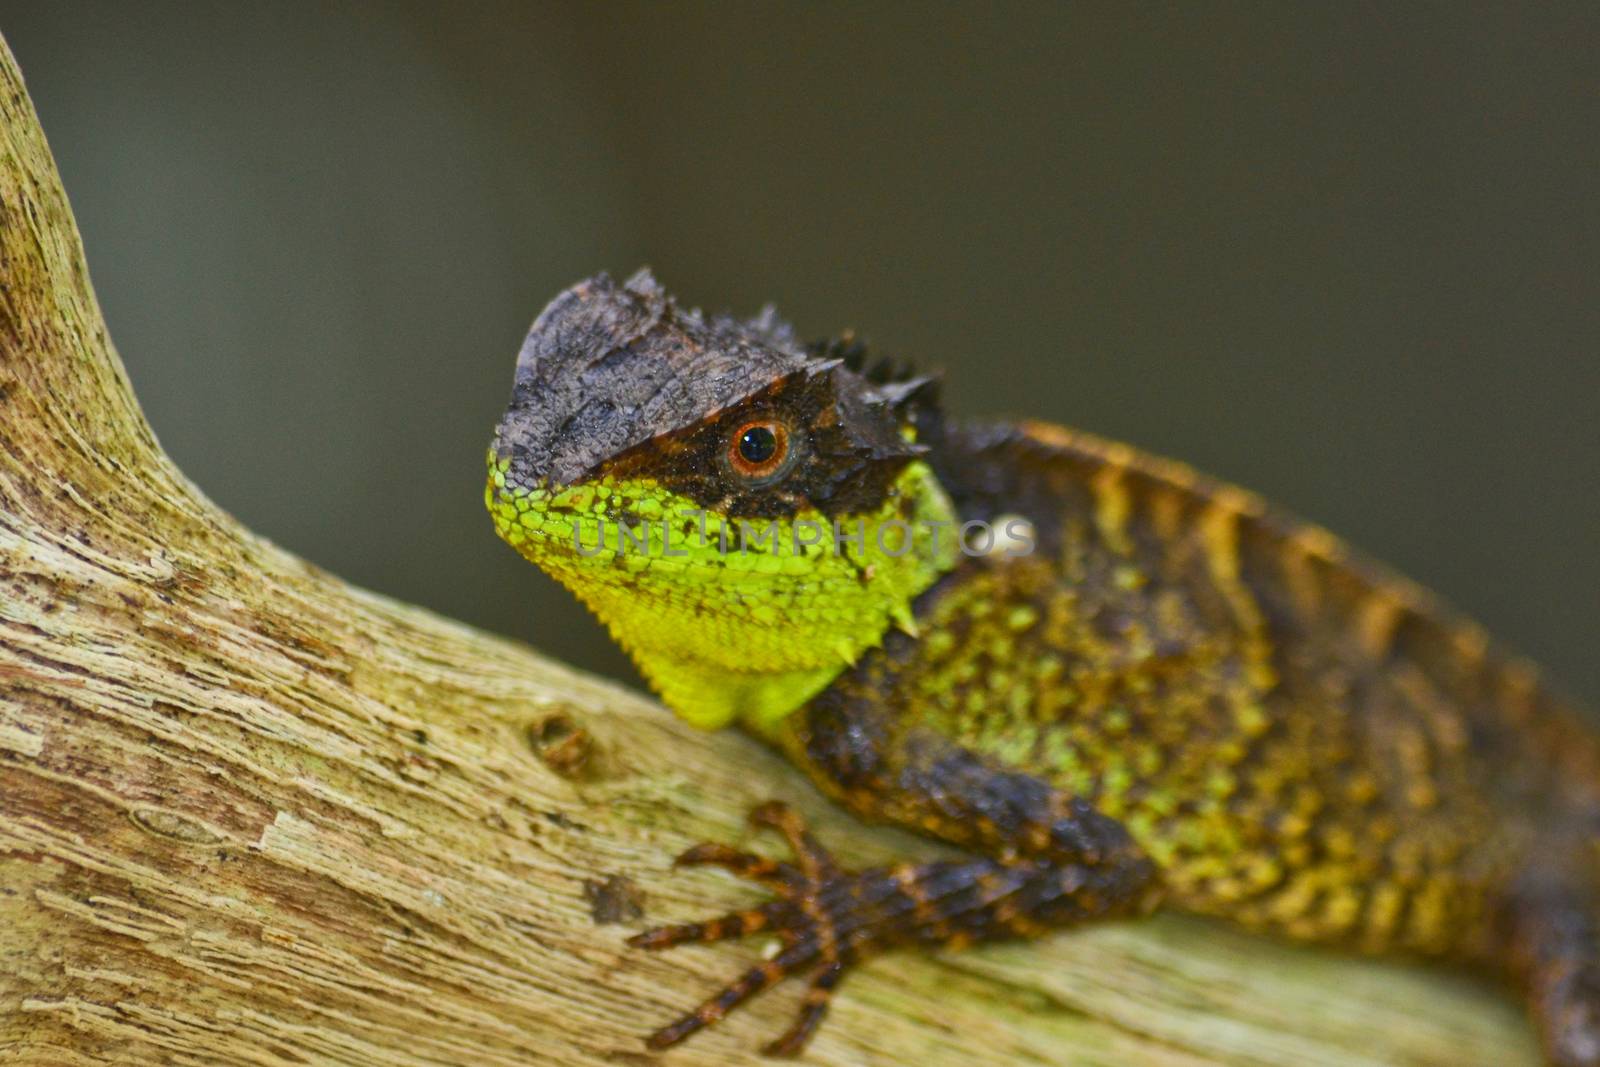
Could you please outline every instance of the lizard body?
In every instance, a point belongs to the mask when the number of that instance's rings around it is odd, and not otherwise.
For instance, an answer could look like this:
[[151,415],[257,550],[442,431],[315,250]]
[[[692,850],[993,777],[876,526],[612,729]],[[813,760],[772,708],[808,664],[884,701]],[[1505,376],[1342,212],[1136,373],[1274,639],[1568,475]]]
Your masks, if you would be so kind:
[[[1121,445],[1045,424],[960,425],[940,413],[932,380],[865,366],[851,340],[803,348],[771,313],[747,323],[682,310],[644,273],[620,287],[601,275],[556,298],[530,331],[490,460],[489,506],[501,535],[593,607],[673,710],[705,727],[737,720],[781,749],[828,793],[864,818],[901,824],[968,849],[971,859],[842,871],[785,808],[767,805],[756,817],[788,835],[796,860],[783,864],[708,843],[682,860],[722,865],[773,888],[776,900],[747,914],[638,935],[644,948],[772,930],[783,951],[649,1040],[674,1044],[792,972],[815,974],[799,1019],[768,1051],[797,1053],[819,1022],[849,964],[896,945],[962,945],[1174,906],[1296,940],[1448,959],[1505,973],[1527,996],[1551,1063],[1600,1065],[1600,743],[1536,675],[1427,593],[1244,492]],[[969,527],[991,534],[980,552],[963,539]]]

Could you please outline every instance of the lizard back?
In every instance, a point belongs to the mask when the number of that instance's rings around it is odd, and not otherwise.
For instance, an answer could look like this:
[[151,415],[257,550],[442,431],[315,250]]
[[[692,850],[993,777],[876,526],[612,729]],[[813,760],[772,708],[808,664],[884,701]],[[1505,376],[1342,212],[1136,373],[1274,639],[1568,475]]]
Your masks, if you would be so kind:
[[[1435,954],[1491,955],[1503,939],[1498,908],[1530,861],[1589,864],[1600,797],[1600,751],[1573,711],[1541,684],[1532,666],[1494,646],[1479,628],[1415,585],[1352,552],[1330,534],[1269,508],[1253,495],[1136,450],[1053,425],[931,428],[932,464],[963,518],[997,524],[1016,514],[1034,524],[1038,548],[1027,556],[968,559],[917,602],[921,639],[896,634],[838,682],[822,702],[852,708],[898,735],[879,746],[904,764],[894,773],[922,775],[914,733],[933,734],[1002,767],[1029,772],[1123,823],[1161,868],[1174,904],[1302,939]],[[1589,866],[1569,876],[1593,880]]]

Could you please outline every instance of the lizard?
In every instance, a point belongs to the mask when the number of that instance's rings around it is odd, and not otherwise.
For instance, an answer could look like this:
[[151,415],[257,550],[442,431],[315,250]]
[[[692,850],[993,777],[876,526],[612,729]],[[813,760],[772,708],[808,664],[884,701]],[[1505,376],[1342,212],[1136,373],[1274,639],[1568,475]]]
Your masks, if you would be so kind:
[[652,1049],[673,1046],[789,976],[811,977],[797,1019],[763,1051],[797,1055],[817,1029],[845,972],[883,950],[968,946],[1175,908],[1300,942],[1436,959],[1501,975],[1524,997],[1551,1065],[1600,1065],[1600,742],[1577,707],[1440,598],[1243,490],[1122,444],[1046,423],[965,421],[944,414],[938,377],[871,356],[852,333],[806,345],[771,308],[748,320],[681,307],[646,270],[619,284],[603,273],[562,292],[536,319],[518,355],[512,397],[488,453],[487,505],[500,536],[588,605],[672,712],[700,728],[740,725],[779,750],[829,796],[862,819],[900,825],[958,847],[962,857],[851,870],[838,863],[791,808],[772,801],[750,817],[785,836],[793,856],[782,861],[711,841],[688,849],[676,862],[721,867],[771,890],[770,902],[729,916],[647,930],[629,941],[650,950],[765,933],[778,951],[646,1040]]

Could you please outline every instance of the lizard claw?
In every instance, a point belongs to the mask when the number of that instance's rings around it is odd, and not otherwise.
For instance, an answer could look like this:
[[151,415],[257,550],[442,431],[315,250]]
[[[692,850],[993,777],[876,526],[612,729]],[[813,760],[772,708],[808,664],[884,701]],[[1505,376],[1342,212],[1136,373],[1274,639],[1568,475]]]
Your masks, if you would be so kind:
[[708,921],[649,929],[628,939],[638,949],[669,949],[672,945],[707,944],[765,931],[778,938],[779,952],[740,976],[698,1008],[645,1038],[650,1048],[667,1048],[718,1021],[740,1005],[791,976],[815,972],[795,1023],[764,1049],[771,1056],[797,1056],[816,1031],[846,970],[872,953],[898,945],[935,945],[948,948],[1009,937],[1034,937],[1048,929],[1147,910],[1153,901],[1150,863],[1138,855],[1118,864],[1037,859],[957,859],[846,871],[816,839],[795,810],[768,802],[750,813],[750,823],[782,832],[795,856],[789,863],[719,844],[696,845],[678,857],[678,865],[713,865],[766,886],[775,896],[765,904]]
[[844,869],[808,831],[800,815],[783,805],[768,803],[750,813],[753,824],[783,833],[793,852],[792,862],[782,862],[715,843],[697,844],[678,857],[678,866],[716,865],[771,889],[775,898],[757,907],[703,922],[653,928],[628,939],[634,947],[657,950],[689,943],[712,943],[766,931],[778,940],[778,953],[749,970],[687,1014],[647,1037],[649,1047],[664,1049],[717,1022],[745,1002],[788,977],[814,973],[795,1023],[763,1050],[773,1056],[797,1056],[823,1021],[833,993],[848,968],[868,955],[898,945],[957,947],[996,938],[1036,936],[1045,929],[1135,911],[1149,876],[1148,864],[1088,865],[1031,860],[1000,861],[983,858],[898,864],[855,871]]
[[697,844],[676,858],[676,866],[717,866],[771,889],[777,898],[761,906],[703,922],[651,928],[627,939],[631,946],[655,951],[687,943],[713,943],[769,930],[777,936],[781,948],[775,956],[753,967],[689,1013],[651,1034],[645,1043],[656,1050],[670,1047],[717,1021],[744,1002],[786,978],[819,967],[793,1026],[762,1049],[769,1056],[791,1057],[799,1054],[820,1024],[848,963],[834,934],[834,923],[818,899],[848,877],[806,828],[802,816],[784,804],[769,801],[750,812],[752,825],[777,830],[785,836],[795,856],[790,864],[716,843]]

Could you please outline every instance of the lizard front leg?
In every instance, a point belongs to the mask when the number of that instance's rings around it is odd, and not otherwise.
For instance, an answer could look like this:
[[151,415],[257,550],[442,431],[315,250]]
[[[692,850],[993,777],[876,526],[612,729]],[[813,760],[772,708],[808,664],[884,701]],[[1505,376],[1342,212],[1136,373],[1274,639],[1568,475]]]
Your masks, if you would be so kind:
[[780,950],[678,1020],[651,1034],[646,1043],[658,1049],[676,1044],[787,977],[815,973],[796,1023],[763,1050],[770,1055],[791,1056],[799,1053],[823,1019],[832,994],[847,969],[874,954],[895,947],[956,948],[987,941],[1034,937],[1055,929],[1152,910],[1160,897],[1155,868],[1117,823],[1025,776],[990,768],[958,749],[918,773],[904,777],[874,800],[858,781],[849,801],[860,812],[911,822],[930,832],[992,853],[970,859],[898,864],[855,871],[842,868],[805,828],[797,812],[773,802],[752,811],[753,823],[781,831],[788,840],[794,861],[785,863],[713,843],[697,845],[678,858],[679,865],[716,865],[773,889],[776,899],[759,907],[706,922],[656,928],[629,939],[634,946],[651,949],[732,939],[759,932],[777,935]]

